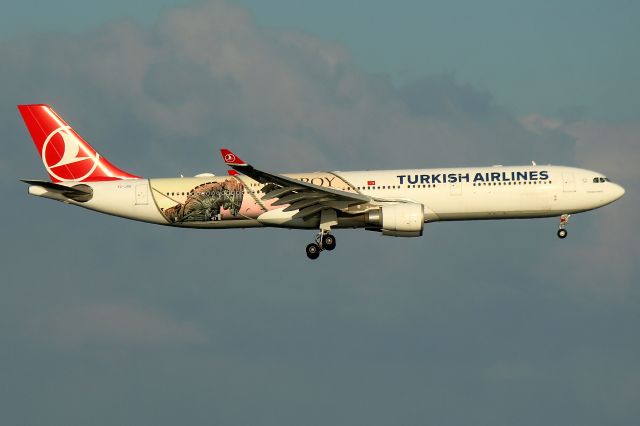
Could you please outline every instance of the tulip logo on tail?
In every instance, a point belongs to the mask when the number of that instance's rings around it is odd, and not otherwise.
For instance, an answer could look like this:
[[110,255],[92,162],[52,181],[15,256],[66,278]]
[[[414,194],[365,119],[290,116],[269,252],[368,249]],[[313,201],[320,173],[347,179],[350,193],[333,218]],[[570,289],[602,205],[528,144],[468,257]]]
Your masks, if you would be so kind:
[[63,126],[56,129],[49,134],[45,140],[42,149],[42,159],[44,166],[49,174],[60,181],[81,181],[87,178],[94,172],[98,165],[100,157],[99,154],[81,142],[81,140],[74,133],[70,126]]

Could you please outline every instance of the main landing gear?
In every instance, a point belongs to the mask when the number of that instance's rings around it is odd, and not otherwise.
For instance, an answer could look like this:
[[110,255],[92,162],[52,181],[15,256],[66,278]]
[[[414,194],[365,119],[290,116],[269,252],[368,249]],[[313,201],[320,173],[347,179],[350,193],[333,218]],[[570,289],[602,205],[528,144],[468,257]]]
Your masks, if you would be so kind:
[[319,256],[321,251],[326,250],[330,251],[336,248],[336,239],[330,232],[331,226],[337,225],[337,216],[335,210],[331,209],[326,209],[321,211],[320,224],[320,230],[315,238],[315,242],[311,243],[306,246],[306,254],[309,259],[317,259]]
[[563,214],[562,216],[561,214],[559,228],[557,232],[557,236],[561,239],[562,239],[566,238],[568,233],[566,229],[565,229],[569,221],[570,215],[568,214]]
[[306,254],[309,259],[317,259],[319,256],[321,251],[326,250],[330,251],[336,248],[336,240],[334,236],[330,233],[322,231],[316,235],[315,242],[311,243],[306,246]]

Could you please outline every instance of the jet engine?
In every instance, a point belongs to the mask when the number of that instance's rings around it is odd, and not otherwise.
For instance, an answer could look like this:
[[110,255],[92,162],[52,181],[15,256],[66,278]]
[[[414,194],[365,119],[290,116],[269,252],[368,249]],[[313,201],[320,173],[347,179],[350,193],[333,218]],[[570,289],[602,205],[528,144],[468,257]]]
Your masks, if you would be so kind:
[[424,216],[424,205],[415,203],[397,203],[383,206],[379,209],[367,212],[366,219],[368,225],[374,225],[365,229],[381,231],[383,235],[401,237],[417,237],[422,236],[423,232]]

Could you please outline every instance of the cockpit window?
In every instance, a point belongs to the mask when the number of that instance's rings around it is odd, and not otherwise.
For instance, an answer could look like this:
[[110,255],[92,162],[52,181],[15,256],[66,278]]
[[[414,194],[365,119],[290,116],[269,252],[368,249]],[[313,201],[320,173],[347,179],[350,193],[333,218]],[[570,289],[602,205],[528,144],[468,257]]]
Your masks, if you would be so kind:
[[593,183],[599,183],[599,179],[598,177],[594,177],[593,179]]
[[594,177],[593,179],[593,183],[600,183],[609,182],[610,180],[608,178],[604,177]]

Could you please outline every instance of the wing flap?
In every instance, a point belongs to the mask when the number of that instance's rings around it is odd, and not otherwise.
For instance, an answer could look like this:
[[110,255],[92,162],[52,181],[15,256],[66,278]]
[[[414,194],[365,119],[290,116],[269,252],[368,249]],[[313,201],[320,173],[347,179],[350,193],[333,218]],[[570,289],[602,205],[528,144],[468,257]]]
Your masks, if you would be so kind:
[[318,213],[322,210],[327,208],[327,207],[321,204],[315,204],[308,207],[304,208],[297,213],[292,216],[292,219],[296,219],[300,218],[305,219]]
[[297,186],[284,186],[269,192],[262,197],[263,200],[268,200],[276,198],[280,198],[289,193],[294,191],[298,191],[304,189],[303,187]]
[[322,198],[327,196],[323,193],[310,191],[303,191],[301,192],[297,192],[284,196],[273,203],[274,206],[279,205],[292,204],[299,201],[304,200],[312,200]]
[[304,199],[291,204],[287,207],[282,210],[286,212],[302,209],[312,205],[321,204],[325,202],[331,201],[331,197],[324,197],[322,198]]

